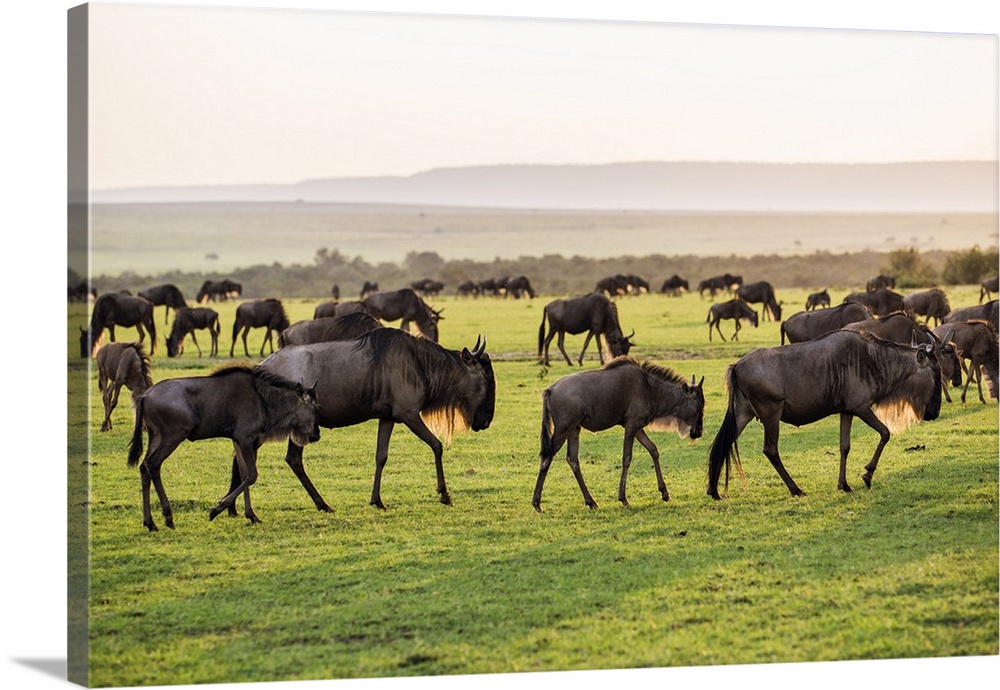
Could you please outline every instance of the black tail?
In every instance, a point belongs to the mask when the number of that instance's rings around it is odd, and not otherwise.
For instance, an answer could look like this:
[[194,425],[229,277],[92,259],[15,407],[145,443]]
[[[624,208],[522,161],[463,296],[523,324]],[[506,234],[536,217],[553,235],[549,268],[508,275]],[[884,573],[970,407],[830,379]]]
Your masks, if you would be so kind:
[[736,396],[740,394],[736,384],[734,367],[730,367],[727,376],[727,385],[729,392],[729,400],[726,414],[723,422],[713,442],[709,453],[708,474],[708,494],[715,499],[719,500],[718,485],[723,463],[726,469],[725,482],[725,490],[728,494],[728,487],[731,461],[735,460],[738,470],[742,477],[742,470],[739,458],[737,442],[738,437],[735,406]]
[[142,434],[143,428],[143,414],[144,402],[141,396],[136,400],[135,407],[135,423],[133,435],[129,445],[129,450],[127,464],[130,467],[134,467],[138,464],[140,455],[142,454],[143,446]]
[[553,456],[555,452],[552,441],[552,422],[549,407],[549,402],[550,392],[547,390],[542,393],[542,415],[540,439],[540,458],[549,458]]
[[547,315],[547,311],[543,309],[543,314],[538,334],[538,349],[537,356],[539,360],[541,360],[543,347],[543,343],[545,334],[545,326]]
[[785,325],[783,321],[780,326],[781,343],[782,347],[785,343],[786,337]]

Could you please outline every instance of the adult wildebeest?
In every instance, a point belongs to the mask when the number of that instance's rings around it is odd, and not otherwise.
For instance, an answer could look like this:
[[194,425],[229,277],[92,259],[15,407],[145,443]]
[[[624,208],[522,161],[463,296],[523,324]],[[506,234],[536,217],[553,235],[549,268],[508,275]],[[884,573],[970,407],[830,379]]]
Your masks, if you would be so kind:
[[[966,373],[967,379],[960,399],[965,402],[968,388],[974,378],[977,383],[980,401],[986,403],[982,388],[982,372],[986,371],[990,396],[997,399],[1000,389],[998,382],[998,370],[1000,370],[1000,346],[998,346],[998,331],[990,322],[981,320],[957,322],[940,325],[933,331],[942,339],[949,339],[958,351],[962,370]],[[961,384],[961,371],[958,378]],[[969,360],[968,366],[964,363]]]
[[1000,292],[1000,276],[993,276],[982,281],[979,302],[981,305],[984,299],[988,300],[992,299],[992,293]]
[[480,285],[477,283],[470,280],[461,282],[457,289],[457,296],[469,297],[468,296],[478,297],[480,293]]
[[290,323],[283,306],[279,299],[271,298],[260,300],[244,303],[237,307],[233,329],[230,357],[232,357],[239,332],[242,328],[242,341],[244,345],[245,355],[249,357],[247,345],[247,336],[251,328],[265,328],[266,332],[259,355],[263,356],[265,345],[270,345],[271,352],[274,352],[272,333],[279,333],[289,327]]
[[[568,365],[573,365],[564,347],[565,334],[577,335],[586,332],[586,338],[578,362],[582,366],[585,352],[592,338],[596,338],[599,360],[603,366],[606,348],[612,358],[628,354],[633,344],[630,340],[634,333],[624,337],[619,322],[617,308],[606,295],[598,291],[585,296],[552,300],[544,309],[538,335],[538,358],[540,363],[549,366],[549,346],[553,338],[557,336],[557,345]],[[548,321],[548,332],[546,336],[546,321]]]
[[736,296],[748,303],[759,303],[763,305],[763,312],[765,317],[775,321],[781,321],[781,304],[777,301],[773,287],[769,282],[763,281],[753,283],[743,284],[736,290]]
[[880,275],[871,278],[867,281],[866,288],[866,292],[873,292],[880,289],[884,289],[895,290],[895,277],[883,274],[878,274]]
[[97,289],[90,287],[88,281],[84,280],[79,283],[75,286],[68,286],[68,302],[72,303],[77,302],[88,302],[89,300],[97,298]]
[[835,414],[840,414],[840,466],[838,489],[851,492],[845,476],[852,420],[856,417],[878,432],[880,440],[862,478],[868,488],[880,456],[892,433],[915,421],[936,419],[941,407],[940,369],[930,345],[904,345],[880,339],[870,334],[843,330],[832,332],[811,341],[780,347],[755,349],[730,366],[727,372],[729,399],[726,415],[709,453],[708,474],[708,494],[718,500],[718,485],[723,463],[726,467],[726,489],[728,485],[730,460],[734,460],[741,475],[737,439],[751,419],[758,418],[764,427],[763,451],[793,496],[804,495],[784,468],[778,450],[780,422],[802,426]]
[[360,293],[360,299],[363,300],[369,295],[380,290],[377,282],[368,281],[366,280],[363,284]]
[[201,305],[210,301],[225,301],[231,298],[242,296],[243,288],[241,284],[227,278],[220,281],[216,281],[206,280],[196,295],[195,301]]
[[841,304],[834,308],[810,312],[806,311],[794,314],[781,323],[780,329],[781,335],[781,344],[785,345],[786,337],[789,343],[802,342],[812,340],[831,331],[838,330],[850,323],[867,319],[872,316],[871,312],[862,304],[850,302]]
[[437,296],[444,287],[444,283],[429,278],[425,278],[413,282],[410,287],[417,292],[425,296]]
[[517,299],[525,296],[530,299],[534,298],[536,294],[530,283],[529,279],[526,276],[522,275],[510,279],[507,284],[507,295]]
[[743,281],[741,276],[736,276],[726,273],[721,275],[712,277],[699,282],[698,288],[701,297],[703,297],[705,289],[710,291],[710,298],[714,299],[718,292],[726,291],[733,292],[739,288]]
[[198,356],[202,358],[202,352],[196,338],[195,330],[208,330],[211,339],[210,358],[218,355],[218,340],[221,329],[221,323],[217,312],[210,308],[199,307],[195,308],[183,308],[177,311],[171,331],[167,339],[167,352],[169,357],[180,356],[183,352],[183,342],[189,334],[198,351]]
[[890,313],[903,310],[903,295],[884,288],[879,288],[873,291],[849,293],[842,302],[854,302],[864,305],[874,316],[883,316]]
[[359,301],[345,301],[343,302],[325,302],[316,306],[313,317],[315,319],[327,317],[335,317],[344,316],[354,313],[367,313],[367,309],[363,303]]
[[951,310],[949,302],[944,292],[936,287],[929,290],[907,294],[903,300],[903,310],[912,317],[923,316],[929,323],[932,318],[937,326]]
[[509,278],[503,277],[486,279],[479,283],[480,294],[484,295],[488,294],[497,297],[506,295],[506,285]]
[[826,308],[830,307],[831,301],[827,289],[822,290],[822,291],[810,294],[807,298],[805,305],[805,311],[811,311],[818,308]]
[[383,321],[393,321],[400,320],[400,330],[408,330],[412,322],[419,334],[435,342],[439,340],[438,322],[442,319],[440,311],[435,311],[420,298],[414,290],[405,288],[397,291],[373,292],[361,301],[369,313],[374,317]]
[[689,291],[689,285],[688,281],[675,274],[665,280],[661,287],[660,292],[663,294],[671,296],[679,296],[683,293]]
[[167,324],[170,308],[174,309],[175,313],[187,306],[186,301],[181,291],[176,285],[170,284],[163,284],[146,289],[138,292],[138,297],[144,298],[151,302],[154,306],[165,306],[165,318],[164,323]]
[[293,324],[279,334],[278,338],[279,348],[290,346],[332,341],[354,339],[376,328],[382,328],[383,324],[365,311],[338,317],[322,317],[318,319],[300,321]]
[[722,339],[726,340],[719,326],[720,320],[731,319],[735,321],[736,325],[732,340],[738,340],[738,333],[742,326],[743,321],[750,323],[754,328],[758,327],[758,314],[742,299],[738,297],[725,302],[712,305],[705,320],[709,325],[709,337],[711,343],[713,326]]
[[244,494],[246,517],[253,523],[260,522],[251,506],[249,487],[257,480],[256,452],[264,442],[288,437],[301,446],[319,439],[315,392],[258,367],[234,366],[221,369],[207,376],[167,379],[157,383],[135,400],[136,418],[127,463],[130,468],[139,463],[143,442],[142,435],[144,428],[148,435],[148,448],[140,466],[144,525],[151,531],[157,531],[150,509],[150,483],[156,488],[166,526],[174,528],[172,513],[160,476],[160,466],[181,442],[217,438],[231,438],[235,448],[234,459],[239,468],[240,482],[209,513],[210,520],[234,504],[240,493]]
[[94,305],[88,330],[81,329],[80,343],[81,347],[81,357],[85,358],[93,356],[94,350],[105,328],[108,329],[111,342],[115,342],[115,326],[132,327],[137,328],[140,344],[145,340],[145,329],[149,331],[151,342],[150,352],[154,354],[156,346],[156,331],[153,316],[153,306],[148,300],[118,293],[106,293],[98,298]]
[[[384,509],[380,494],[381,475],[388,456],[389,440],[395,424],[402,423],[432,449],[437,475],[437,488],[442,504],[452,503],[446,488],[442,460],[442,435],[448,443],[454,433],[470,428],[477,432],[489,428],[494,415],[496,383],[485,340],[478,340],[473,349],[449,350],[428,339],[415,337],[395,328],[378,328],[355,340],[320,343],[283,348],[262,362],[260,367],[277,375],[318,381],[315,387],[319,409],[318,422],[321,427],[332,428],[351,426],[372,419],[378,419],[376,462],[371,504]],[[320,511],[332,512],[306,474],[302,461],[302,445],[289,441],[286,460]]]
[[998,310],[998,300],[993,300],[982,305],[963,307],[954,309],[942,319],[942,324],[965,321],[982,320],[992,323],[994,327],[1000,329],[1000,310]]
[[636,438],[652,457],[662,501],[670,500],[660,466],[658,449],[644,431],[647,426],[654,431],[676,431],[681,438],[698,439],[702,434],[705,399],[701,382],[695,385],[693,376],[690,385],[670,369],[622,356],[611,361],[600,370],[576,373],[562,378],[547,388],[542,396],[540,468],[532,500],[535,510],[541,512],[541,494],[549,466],[563,444],[567,443],[567,460],[580,487],[586,505],[596,509],[597,504],[586,487],[579,464],[579,436],[582,428],[597,432],[621,425],[625,430],[618,500],[627,507],[626,480]]
[[97,351],[96,358],[98,373],[98,388],[102,394],[105,416],[99,431],[108,431],[112,429],[111,415],[118,402],[121,386],[129,389],[134,399],[154,384],[151,375],[150,360],[140,343],[109,343]]

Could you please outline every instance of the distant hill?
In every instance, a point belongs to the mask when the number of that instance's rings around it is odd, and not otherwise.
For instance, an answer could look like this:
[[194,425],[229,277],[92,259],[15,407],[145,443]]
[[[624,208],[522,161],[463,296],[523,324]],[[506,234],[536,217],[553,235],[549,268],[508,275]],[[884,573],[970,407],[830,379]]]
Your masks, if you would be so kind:
[[91,200],[96,203],[188,202],[311,202],[419,205],[542,210],[573,209],[588,210],[611,209],[699,211],[842,212],[940,212],[995,213],[998,209],[998,163],[990,161],[881,164],[764,164],[750,163],[646,162],[599,165],[508,165],[435,169],[410,176],[318,179],[287,185],[252,185],[136,188],[92,191]]

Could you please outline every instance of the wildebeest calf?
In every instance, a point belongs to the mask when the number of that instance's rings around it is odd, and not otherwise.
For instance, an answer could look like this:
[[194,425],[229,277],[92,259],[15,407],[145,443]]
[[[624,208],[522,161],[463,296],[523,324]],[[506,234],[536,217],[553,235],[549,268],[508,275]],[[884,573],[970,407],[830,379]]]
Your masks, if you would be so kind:
[[[966,402],[967,390],[972,381],[976,379],[980,401],[986,403],[982,388],[982,372],[985,371],[991,397],[997,398],[1000,391],[998,384],[998,375],[1000,368],[1000,346],[998,346],[998,331],[989,321],[975,320],[966,322],[954,322],[938,326],[934,332],[943,339],[949,339],[958,350],[961,365],[967,376],[961,397],[962,403]],[[968,366],[964,363],[969,360]]]
[[98,388],[102,394],[105,416],[100,431],[108,431],[112,429],[111,414],[117,405],[121,387],[125,385],[136,398],[153,385],[149,358],[140,343],[109,343],[98,350],[96,357],[98,372]]
[[170,333],[167,339],[167,350],[169,358],[183,354],[183,344],[186,337],[190,335],[200,357],[202,357],[202,352],[195,335],[195,330],[208,330],[211,340],[210,357],[215,357],[218,353],[218,340],[221,329],[220,319],[217,312],[213,309],[205,307],[196,308],[182,308],[178,310]]
[[811,311],[818,308],[826,308],[830,307],[831,301],[828,291],[825,289],[822,291],[810,294],[807,298],[805,305],[805,311]]
[[731,319],[735,321],[736,325],[732,340],[738,341],[738,333],[744,320],[754,327],[758,327],[758,315],[742,298],[735,298],[729,301],[715,304],[710,308],[706,321],[709,325],[709,335],[711,343],[713,326],[722,339],[726,340],[719,326],[720,320]]

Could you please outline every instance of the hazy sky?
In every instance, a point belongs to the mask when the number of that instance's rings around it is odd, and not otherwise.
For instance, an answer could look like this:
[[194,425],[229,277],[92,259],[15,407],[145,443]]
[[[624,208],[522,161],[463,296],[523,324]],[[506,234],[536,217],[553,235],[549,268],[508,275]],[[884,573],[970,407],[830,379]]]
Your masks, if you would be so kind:
[[294,181],[317,177],[405,175],[436,167],[506,163],[597,163],[644,160],[701,160],[855,162],[997,158],[997,36],[811,29],[720,27],[632,22],[469,17],[99,3],[91,5],[91,187]]

